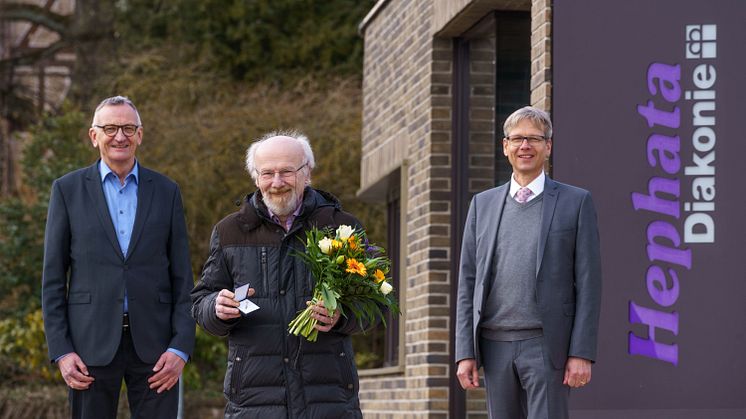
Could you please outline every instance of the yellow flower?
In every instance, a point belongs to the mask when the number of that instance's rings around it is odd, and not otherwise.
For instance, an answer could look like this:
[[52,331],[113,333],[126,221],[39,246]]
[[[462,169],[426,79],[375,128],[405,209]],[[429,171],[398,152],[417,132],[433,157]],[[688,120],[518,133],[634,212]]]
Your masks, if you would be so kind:
[[376,279],[376,283],[379,283],[385,280],[385,276],[384,272],[379,269],[377,269],[374,274],[374,276]]
[[334,239],[333,239],[331,243],[333,251],[336,251],[342,248],[342,244],[343,245],[341,241]]
[[349,246],[349,247],[351,250],[355,250],[357,247],[357,242],[354,236],[352,236],[347,239]]
[[361,276],[365,276],[367,272],[364,264],[352,258],[347,258],[347,267],[346,272],[359,274]]

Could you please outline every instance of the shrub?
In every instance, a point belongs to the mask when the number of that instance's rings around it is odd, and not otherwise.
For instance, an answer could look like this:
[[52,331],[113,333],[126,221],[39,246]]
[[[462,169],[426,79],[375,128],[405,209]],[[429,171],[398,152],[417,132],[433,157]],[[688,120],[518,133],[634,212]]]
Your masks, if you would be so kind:
[[0,321],[0,376],[4,381],[32,383],[62,381],[56,365],[49,362],[47,352],[47,347],[44,333],[42,313],[41,308],[27,314],[22,318],[8,318]]

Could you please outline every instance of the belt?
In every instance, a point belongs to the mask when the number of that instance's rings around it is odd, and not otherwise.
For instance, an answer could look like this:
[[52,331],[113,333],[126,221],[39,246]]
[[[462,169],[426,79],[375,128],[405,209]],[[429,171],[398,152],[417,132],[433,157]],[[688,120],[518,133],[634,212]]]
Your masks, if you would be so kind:
[[122,326],[124,331],[128,331],[130,326],[128,313],[124,313],[123,315],[123,319]]

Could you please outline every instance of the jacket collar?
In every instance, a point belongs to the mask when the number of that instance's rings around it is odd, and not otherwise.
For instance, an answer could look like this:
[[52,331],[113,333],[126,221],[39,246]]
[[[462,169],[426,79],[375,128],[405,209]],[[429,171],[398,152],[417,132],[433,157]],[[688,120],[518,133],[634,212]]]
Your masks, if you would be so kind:
[[[238,212],[238,217],[246,226],[250,231],[258,227],[263,223],[275,223],[271,218],[268,210],[262,199],[261,192],[258,190],[245,197]],[[296,222],[300,222],[304,221],[319,208],[331,206],[337,209],[341,209],[341,205],[338,199],[333,195],[327,192],[307,186],[304,190],[303,197],[303,201]]]
[[539,239],[539,245],[537,253],[536,270],[537,276],[542,266],[544,252],[553,216],[557,203],[559,193],[558,188],[558,183],[554,181],[547,176],[545,180],[544,199],[543,205]]

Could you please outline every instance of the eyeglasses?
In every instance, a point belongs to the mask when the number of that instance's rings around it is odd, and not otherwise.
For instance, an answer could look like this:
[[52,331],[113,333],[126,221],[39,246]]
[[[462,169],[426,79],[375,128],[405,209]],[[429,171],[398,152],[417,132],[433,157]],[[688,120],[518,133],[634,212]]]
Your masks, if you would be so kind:
[[538,135],[523,136],[519,135],[515,135],[513,136],[509,136],[504,139],[509,142],[512,147],[518,147],[522,145],[524,141],[527,141],[529,145],[534,146],[538,145],[543,142],[547,141],[546,137]]
[[131,124],[121,125],[108,124],[106,125],[93,125],[93,127],[99,128],[103,130],[106,135],[111,137],[115,136],[120,128],[123,134],[127,137],[132,137],[140,126]]
[[298,168],[294,169],[287,168],[276,171],[268,170],[264,170],[260,172],[257,172],[260,180],[265,181],[269,181],[273,180],[276,174],[280,176],[281,179],[285,180],[289,180],[295,176],[300,170],[307,166],[307,162]]

